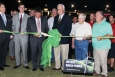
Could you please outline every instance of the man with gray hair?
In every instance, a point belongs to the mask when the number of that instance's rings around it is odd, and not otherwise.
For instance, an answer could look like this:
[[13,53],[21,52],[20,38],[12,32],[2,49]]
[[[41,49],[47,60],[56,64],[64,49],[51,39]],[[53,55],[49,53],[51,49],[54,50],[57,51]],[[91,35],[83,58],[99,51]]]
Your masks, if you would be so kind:
[[[58,15],[54,18],[54,22],[53,29],[58,29],[58,30],[60,33],[60,37],[63,36],[69,36],[69,35],[71,31],[72,23],[71,25],[72,20],[71,22],[71,17],[69,17],[69,16],[65,14],[65,6],[62,4],[58,4],[57,8],[58,10],[58,14],[60,15]],[[54,70],[59,70],[61,66],[60,57],[60,52],[62,56],[62,70],[63,72],[64,60],[67,59],[68,59],[69,45],[69,38],[68,37],[64,38],[65,37],[61,38],[61,40],[59,46],[55,47],[54,49],[55,63],[55,68],[51,69]]]
[[108,76],[107,72],[108,74],[107,69],[107,57],[109,50],[111,47],[111,42],[109,38],[100,38],[103,37],[111,37],[113,35],[112,28],[110,24],[111,23],[105,22],[107,21],[103,19],[104,17],[104,15],[102,11],[97,11],[96,14],[96,21],[93,26],[93,30],[92,35],[94,37],[98,37],[96,38],[92,38],[92,44],[94,49],[93,53],[94,51],[93,55],[94,53],[95,66],[94,70],[95,70],[94,76],[100,74],[101,70],[100,72],[100,67],[102,67],[102,74],[101,72],[102,76],[103,77],[107,77]]
[[71,35],[75,37],[76,38],[72,38],[72,48],[75,48],[75,52],[76,60],[84,60],[88,55],[87,56],[88,51],[88,47],[89,41],[87,40],[91,39],[92,32],[91,27],[89,23],[85,22],[86,16],[85,14],[81,13],[80,15],[79,13],[78,20],[78,24],[77,22],[72,30]]

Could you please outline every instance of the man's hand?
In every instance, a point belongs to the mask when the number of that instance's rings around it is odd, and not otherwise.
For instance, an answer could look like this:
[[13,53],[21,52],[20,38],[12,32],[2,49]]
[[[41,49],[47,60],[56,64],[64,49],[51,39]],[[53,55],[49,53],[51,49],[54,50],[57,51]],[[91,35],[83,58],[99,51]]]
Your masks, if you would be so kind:
[[11,41],[13,39],[13,35],[11,35],[10,37]]
[[60,37],[62,37],[62,34],[60,34]]
[[3,33],[3,30],[0,29],[0,33]]
[[84,35],[83,40],[86,40],[88,38],[85,36]]
[[14,33],[13,31],[12,35],[16,34]]
[[102,39],[99,35],[97,38],[98,41],[101,41]]
[[93,40],[89,40],[89,43],[93,42],[91,41]]
[[73,43],[72,45],[72,49],[76,48],[75,47]]
[[23,33],[21,33],[22,38],[25,34]]
[[39,37],[41,35],[37,34],[34,34],[35,37]]

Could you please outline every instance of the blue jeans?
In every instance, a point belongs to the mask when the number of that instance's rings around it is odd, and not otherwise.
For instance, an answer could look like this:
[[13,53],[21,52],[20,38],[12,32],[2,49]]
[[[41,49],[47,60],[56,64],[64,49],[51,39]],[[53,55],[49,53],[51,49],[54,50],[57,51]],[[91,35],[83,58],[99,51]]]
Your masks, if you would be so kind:
[[89,41],[88,40],[84,40],[80,41],[79,40],[75,40],[74,42],[75,48],[75,52],[76,60],[84,60],[87,56],[88,51],[88,47]]

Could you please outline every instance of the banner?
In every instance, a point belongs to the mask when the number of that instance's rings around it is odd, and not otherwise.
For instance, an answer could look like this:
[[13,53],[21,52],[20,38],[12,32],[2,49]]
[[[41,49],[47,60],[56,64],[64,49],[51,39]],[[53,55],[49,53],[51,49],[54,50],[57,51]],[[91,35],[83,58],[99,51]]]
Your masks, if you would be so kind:
[[[87,60],[87,64],[86,65],[86,60],[80,60],[80,61],[72,59],[69,59],[65,60],[64,64],[64,68],[63,72],[67,72],[76,73],[82,73],[93,74],[94,72],[94,60]],[[85,67],[86,67],[86,68],[85,69]]]

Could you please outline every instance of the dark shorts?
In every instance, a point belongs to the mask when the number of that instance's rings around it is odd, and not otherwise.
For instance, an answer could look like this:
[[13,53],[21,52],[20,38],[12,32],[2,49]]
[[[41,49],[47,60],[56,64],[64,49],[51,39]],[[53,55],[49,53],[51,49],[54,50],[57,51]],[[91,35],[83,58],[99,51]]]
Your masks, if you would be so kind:
[[110,49],[108,54],[108,58],[115,58],[115,43],[112,43],[111,45],[111,49]]

